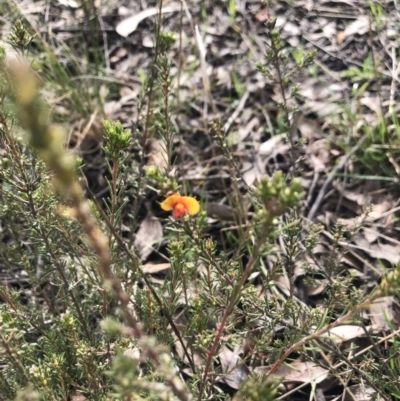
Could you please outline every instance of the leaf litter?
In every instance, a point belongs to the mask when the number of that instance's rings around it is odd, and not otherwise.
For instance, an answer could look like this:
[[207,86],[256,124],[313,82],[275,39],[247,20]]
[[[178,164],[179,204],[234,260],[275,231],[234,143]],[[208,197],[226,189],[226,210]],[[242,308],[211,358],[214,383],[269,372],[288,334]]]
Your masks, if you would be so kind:
[[[205,194],[209,223],[214,231],[226,229],[237,217],[226,197],[230,190],[222,159],[217,157],[207,134],[207,123],[215,113],[224,121],[246,185],[253,185],[276,170],[290,171],[289,146],[285,139],[287,134],[277,128],[280,111],[278,105],[282,98],[280,88],[262,76],[255,68],[256,61],[263,61],[265,24],[276,16],[283,40],[290,46],[310,50],[316,48],[319,52],[316,61],[319,71],[313,76],[303,74],[299,79],[303,101],[297,103],[302,118],[293,134],[306,142],[299,147],[302,181],[308,197],[301,214],[307,216],[330,173],[344,153],[337,135],[349,122],[342,106],[355,88],[348,71],[368,72],[368,43],[382,58],[380,83],[367,76],[371,83],[360,93],[358,103],[351,105],[371,128],[378,126],[382,109],[378,98],[378,88],[383,99],[393,99],[391,66],[393,61],[389,48],[395,48],[399,29],[390,18],[390,12],[397,11],[390,4],[387,24],[382,28],[371,22],[367,1],[316,1],[296,0],[292,2],[276,1],[267,8],[260,2],[234,2],[237,12],[234,17],[228,15],[226,9],[197,1],[185,2],[190,6],[182,16],[185,59],[182,66],[192,65],[192,74],[183,73],[180,78],[179,95],[190,106],[177,109],[180,140],[176,145],[181,176],[193,184],[193,191]],[[338,219],[351,228],[362,218],[368,225],[348,242],[342,242],[344,265],[366,285],[377,285],[373,275],[381,270],[381,262],[387,267],[400,262],[400,233],[396,227],[398,190],[381,182],[374,187],[351,175],[352,163],[349,159],[342,167],[343,176],[334,175],[315,213],[315,218],[329,231]],[[105,109],[108,119],[120,120],[127,127],[136,119],[137,101],[140,88],[138,71],[148,68],[152,58],[152,43],[143,38],[153,38],[154,17],[158,12],[155,2],[136,2],[128,9],[115,2],[100,8],[109,42],[107,51],[113,75],[122,81],[118,93],[106,98]],[[287,365],[281,365],[272,376],[286,382],[319,385],[325,381],[324,391],[337,396],[331,400],[368,400],[376,391],[371,387],[360,383],[339,388],[334,381],[326,380],[334,375],[322,359],[319,365],[294,356]],[[163,239],[163,228],[154,206],[142,214],[133,246],[144,263],[143,270],[153,276],[169,269],[170,264],[159,260],[154,250]],[[251,371],[260,375],[270,370],[258,357],[258,367],[249,363],[240,347],[232,350],[225,346],[217,352],[222,374],[218,380],[236,391]],[[75,42],[75,21],[84,19],[75,1],[60,0],[50,6],[50,19],[46,27],[52,34],[68,43]],[[101,140],[86,118],[72,123],[72,145],[81,152],[88,166],[97,166],[102,157],[100,150]],[[398,299],[385,297],[375,301],[369,308],[367,319],[375,330],[389,331],[399,326]],[[295,279],[298,302],[309,307],[322,305],[326,281],[305,285],[307,273],[298,266]],[[344,324],[329,331],[325,337],[338,345],[365,337],[369,326]],[[166,169],[165,151],[159,138],[153,136],[149,143],[148,165]],[[323,234],[313,260],[316,273],[328,258],[332,237]],[[162,7],[164,21],[171,30],[177,30],[181,3],[173,2]],[[103,195],[106,187],[104,171],[95,167],[85,171],[90,185]],[[288,296],[291,282],[287,276],[281,276],[274,281],[281,297]],[[24,14],[35,22],[42,11],[38,8],[27,8]],[[399,165],[399,153],[389,148],[391,164],[395,167]],[[169,55],[172,60],[178,60],[178,48],[174,47]],[[176,351],[187,364],[178,342]],[[200,365],[203,360],[199,352],[196,356],[196,364]],[[371,203],[375,205],[368,214],[364,209]],[[201,14],[207,12],[207,23],[202,22]],[[193,19],[198,24],[196,32],[192,30]],[[194,55],[200,52],[201,63]],[[358,128],[348,136],[359,133]]]

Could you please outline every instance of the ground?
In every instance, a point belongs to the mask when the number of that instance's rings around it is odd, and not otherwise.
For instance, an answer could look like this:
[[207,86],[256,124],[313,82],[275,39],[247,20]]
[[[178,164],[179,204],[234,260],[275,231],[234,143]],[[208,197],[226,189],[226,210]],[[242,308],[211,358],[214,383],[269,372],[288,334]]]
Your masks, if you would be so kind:
[[[397,397],[395,379],[381,366],[374,370],[360,357],[379,347],[369,361],[376,363],[398,358],[396,340],[400,319],[397,294],[383,291],[380,296],[368,298],[400,261],[399,196],[400,152],[400,126],[397,119],[398,105],[400,8],[396,1],[333,0],[251,1],[166,1],[161,5],[151,1],[27,1],[1,4],[4,33],[19,16],[37,36],[33,51],[40,61],[39,73],[51,83],[43,89],[54,115],[53,119],[68,129],[68,149],[83,158],[83,171],[90,198],[107,203],[110,196],[110,171],[105,159],[102,120],[120,121],[137,142],[123,163],[144,171],[156,167],[169,178],[175,177],[183,194],[197,198],[207,215],[205,234],[214,240],[219,251],[231,257],[248,227],[257,217],[252,197],[259,182],[282,170],[287,184],[294,179],[300,179],[303,196],[299,205],[282,217],[282,224],[301,221],[300,226],[319,223],[316,246],[307,254],[307,229],[296,237],[300,250],[288,271],[284,262],[281,274],[270,277],[275,293],[265,291],[260,268],[250,278],[259,297],[276,298],[276,306],[292,298],[297,307],[328,314],[332,329],[323,332],[333,343],[318,338],[320,349],[312,348],[298,354],[295,346],[289,362],[273,371],[268,348],[262,356],[255,353],[257,338],[247,334],[262,329],[263,323],[257,320],[247,327],[237,326],[247,333],[245,343],[220,347],[218,351],[220,377],[212,382],[223,394],[233,395],[250,372],[264,373],[281,380],[280,397],[290,399],[370,399],[372,393],[384,400]],[[138,188],[125,177],[127,189],[121,215],[121,228],[124,238],[133,242],[143,268],[154,284],[162,286],[169,276],[167,213],[159,207],[169,188]],[[166,53],[171,82],[167,85],[159,75],[151,101],[142,90],[156,76],[154,65],[158,25],[161,33],[172,33],[175,41]],[[276,250],[264,258],[265,270],[289,259],[287,236],[276,235]],[[348,305],[331,295],[342,280],[360,296],[359,305],[370,298],[363,309]],[[271,338],[284,341],[284,330],[297,325],[290,315],[282,314]],[[178,345],[174,351],[181,359],[181,368],[186,381],[194,374]],[[385,391],[377,385],[379,373],[390,378],[390,390]],[[239,255],[244,267],[251,258],[251,252]],[[64,68],[65,75],[53,66],[52,57]],[[315,341],[309,327],[302,334]],[[201,358],[193,358],[200,367],[205,363]],[[147,105],[155,103],[149,115]],[[327,299],[336,307],[327,307]]]

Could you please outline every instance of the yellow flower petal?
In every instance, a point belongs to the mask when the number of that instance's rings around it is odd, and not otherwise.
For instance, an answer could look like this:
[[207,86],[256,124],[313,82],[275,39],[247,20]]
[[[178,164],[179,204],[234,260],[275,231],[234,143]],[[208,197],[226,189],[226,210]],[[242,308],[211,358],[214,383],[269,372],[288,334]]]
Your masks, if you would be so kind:
[[160,205],[161,208],[165,211],[169,211],[173,210],[176,204],[181,198],[182,197],[178,194],[173,194],[166,198]]
[[185,204],[187,211],[190,215],[194,215],[198,213],[200,210],[200,205],[198,201],[195,198],[187,196],[183,196],[185,197],[182,197],[182,202]]

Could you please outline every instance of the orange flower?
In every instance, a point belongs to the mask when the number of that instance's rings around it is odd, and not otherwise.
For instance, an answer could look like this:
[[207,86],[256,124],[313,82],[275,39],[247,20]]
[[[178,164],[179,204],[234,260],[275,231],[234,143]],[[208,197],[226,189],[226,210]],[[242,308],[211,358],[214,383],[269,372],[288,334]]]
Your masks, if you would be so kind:
[[198,213],[200,209],[200,204],[195,198],[187,196],[182,196],[178,194],[172,194],[165,199],[160,205],[163,210],[168,211],[173,210],[173,216],[176,218],[183,218],[187,214],[194,215]]

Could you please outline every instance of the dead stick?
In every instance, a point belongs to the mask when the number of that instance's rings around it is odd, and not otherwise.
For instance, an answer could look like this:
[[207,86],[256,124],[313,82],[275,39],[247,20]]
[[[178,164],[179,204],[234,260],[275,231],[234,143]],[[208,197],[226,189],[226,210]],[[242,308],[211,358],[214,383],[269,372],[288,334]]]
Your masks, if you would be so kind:
[[316,200],[308,214],[307,219],[312,221],[314,217],[319,208],[328,189],[335,177],[335,176],[339,170],[343,169],[346,164],[350,158],[352,154],[354,154],[360,147],[367,137],[364,135],[351,150],[349,153],[344,156],[338,165],[334,167],[334,168],[328,176],[321,189]]

